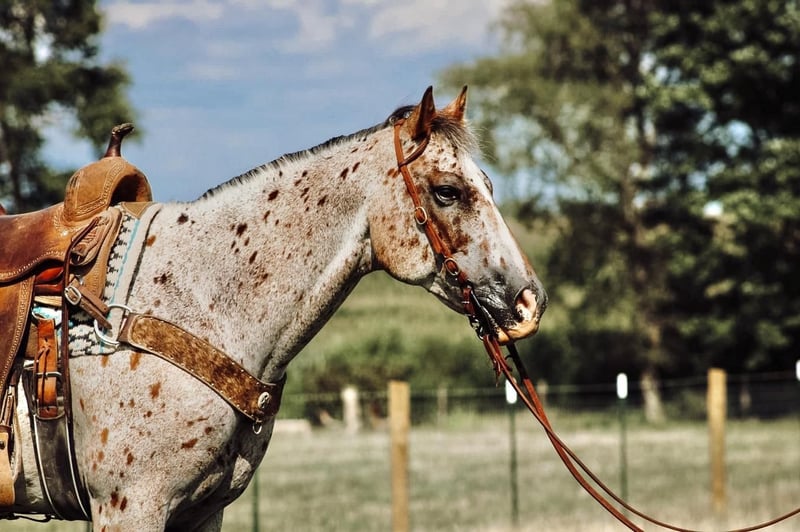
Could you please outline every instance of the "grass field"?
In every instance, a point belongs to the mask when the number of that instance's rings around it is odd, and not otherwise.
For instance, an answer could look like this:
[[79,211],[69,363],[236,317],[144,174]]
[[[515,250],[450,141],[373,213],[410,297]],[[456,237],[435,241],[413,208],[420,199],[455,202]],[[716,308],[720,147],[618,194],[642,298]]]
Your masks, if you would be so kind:
[[[748,525],[771,518],[800,504],[800,421],[794,418],[775,421],[729,421],[727,436],[728,513],[716,518],[710,508],[706,425],[699,423],[672,423],[656,428],[632,420],[628,425],[629,500],[641,510],[681,526],[705,530],[720,530]],[[381,431],[366,431],[353,435],[334,430],[316,430],[309,434],[277,433],[258,474],[260,531],[385,531],[391,529],[391,501],[388,433]],[[410,444],[410,518],[413,531],[513,531],[510,514],[509,420],[506,416],[480,417],[464,413],[451,416],[443,426],[413,427]],[[520,490],[520,531],[608,531],[624,529],[579,488],[564,468],[534,422],[521,411],[516,415]],[[619,430],[614,416],[555,412],[550,416],[565,441],[613,488],[619,487]],[[225,532],[253,531],[253,486],[225,512]],[[71,523],[30,524],[20,522],[0,524],[0,530],[13,532],[30,531],[85,531],[85,524]],[[800,517],[769,530],[776,531],[800,530]]]

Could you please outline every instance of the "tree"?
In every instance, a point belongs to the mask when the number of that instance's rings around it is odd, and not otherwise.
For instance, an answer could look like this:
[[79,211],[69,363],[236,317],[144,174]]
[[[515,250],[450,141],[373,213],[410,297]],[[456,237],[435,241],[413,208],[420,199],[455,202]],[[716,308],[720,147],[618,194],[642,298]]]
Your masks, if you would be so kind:
[[[800,283],[795,272],[800,259],[800,12],[797,1],[757,0],[691,2],[647,0],[554,0],[546,3],[517,1],[511,4],[497,25],[505,43],[498,55],[446,70],[444,79],[454,84],[469,81],[479,94],[477,122],[488,135],[487,150],[501,172],[534,187],[515,184],[514,190],[534,197],[522,203],[528,216],[550,215],[562,238],[553,248],[543,277],[549,281],[554,303],[569,308],[568,337],[544,342],[570,354],[554,371],[570,368],[573,376],[589,378],[620,369],[641,371],[644,375],[696,373],[716,364],[735,371],[787,368],[795,359],[800,333]],[[538,361],[559,353],[536,354]]]
[[[567,364],[576,368],[575,381],[607,377],[620,370],[637,371],[649,383],[666,363],[655,304],[663,298],[664,274],[654,241],[656,237],[647,225],[640,205],[646,198],[654,140],[645,106],[646,84],[642,68],[647,52],[651,1],[605,1],[553,0],[548,3],[515,1],[507,9],[497,25],[504,41],[500,54],[446,70],[442,78],[452,86],[466,81],[476,90],[479,129],[486,132],[488,155],[503,174],[516,176],[514,191],[534,197],[523,206],[535,216],[549,210],[561,234],[552,250],[544,277],[547,281],[555,303],[569,308],[568,340],[543,343],[577,346],[573,356],[605,361],[594,365],[579,361]],[[657,395],[647,395],[650,418],[660,418],[660,402]],[[536,184],[527,189],[518,183]]]
[[123,92],[129,81],[124,69],[117,64],[103,65],[99,63],[97,38],[101,28],[101,16],[93,0],[67,0],[55,2],[48,0],[5,0],[0,2],[0,140],[0,198],[11,211],[23,211],[61,200],[68,173],[58,172],[48,167],[39,154],[44,141],[40,131],[45,120],[56,110],[74,115],[76,126],[75,135],[89,140],[99,149],[105,141],[112,126],[132,119],[132,112]]
[[655,170],[660,195],[674,199],[681,193],[697,198],[684,212],[664,219],[672,246],[691,252],[671,265],[669,283],[676,296],[674,305],[660,310],[687,368],[716,364],[734,371],[786,369],[794,364],[800,339],[800,283],[796,273],[800,258],[800,6],[794,1],[744,0],[737,2],[664,2],[653,22],[653,54],[651,104],[652,117],[659,134]]

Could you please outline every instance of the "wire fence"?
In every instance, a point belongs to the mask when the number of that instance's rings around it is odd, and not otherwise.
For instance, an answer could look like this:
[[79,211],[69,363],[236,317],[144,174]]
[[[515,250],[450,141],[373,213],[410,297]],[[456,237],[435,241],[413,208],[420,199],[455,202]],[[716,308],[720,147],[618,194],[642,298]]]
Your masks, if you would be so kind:
[[[792,414],[800,409],[800,384],[794,371],[727,375],[727,413],[731,419],[752,418],[768,419]],[[503,386],[483,388],[450,388],[443,386],[436,389],[411,389],[412,411],[412,424],[440,422],[453,412],[498,413],[505,409],[505,394]],[[540,380],[536,385],[537,392],[546,408],[578,412],[605,410],[615,408],[618,400],[615,382],[576,385],[572,384],[550,384]],[[280,418],[305,418],[314,426],[331,426],[346,422],[348,417],[346,396],[353,391],[324,393],[287,394],[283,400]],[[664,380],[655,385],[667,419],[702,420],[706,418],[706,400],[707,376],[701,375],[687,378]],[[358,428],[381,427],[387,411],[387,390],[357,390],[354,397]],[[631,380],[626,404],[634,412],[644,407],[644,390],[649,384]]]

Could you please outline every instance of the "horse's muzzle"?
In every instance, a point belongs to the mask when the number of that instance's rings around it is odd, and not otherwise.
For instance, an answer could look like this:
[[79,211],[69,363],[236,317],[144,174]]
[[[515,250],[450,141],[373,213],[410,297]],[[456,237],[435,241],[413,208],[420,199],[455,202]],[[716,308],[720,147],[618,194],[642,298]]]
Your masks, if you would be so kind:
[[521,290],[516,297],[514,309],[515,317],[514,321],[506,325],[498,327],[497,335],[498,341],[501,345],[531,336],[537,332],[541,317],[545,310],[547,305],[547,295],[543,288],[537,283],[533,288],[527,287]]

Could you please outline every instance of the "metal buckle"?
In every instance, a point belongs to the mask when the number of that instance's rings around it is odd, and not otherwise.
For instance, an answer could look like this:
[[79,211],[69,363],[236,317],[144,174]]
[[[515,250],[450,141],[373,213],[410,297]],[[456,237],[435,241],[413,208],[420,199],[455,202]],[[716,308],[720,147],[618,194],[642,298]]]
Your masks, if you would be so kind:
[[[119,331],[118,330],[115,337],[108,336],[102,332],[97,320],[95,319],[93,324],[95,333],[101,342],[102,342],[115,347],[121,343],[118,341]],[[108,305],[109,309],[109,317],[110,315],[110,311],[114,309],[121,309],[123,312],[120,322],[119,329],[121,331],[124,326],[127,315],[133,312],[131,308],[122,304],[112,303]]]
[[449,274],[454,277],[458,277],[460,273],[460,268],[455,260],[451,257],[446,257],[443,262],[444,267]]
[[429,218],[427,213],[423,206],[417,206],[414,210],[414,219],[418,225],[424,225],[428,223]]
[[64,297],[70,304],[74,306],[78,306],[82,299],[82,295],[76,286],[72,285],[68,285],[64,290]]

